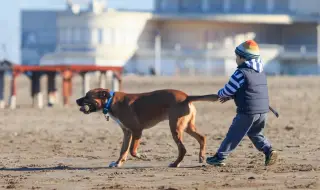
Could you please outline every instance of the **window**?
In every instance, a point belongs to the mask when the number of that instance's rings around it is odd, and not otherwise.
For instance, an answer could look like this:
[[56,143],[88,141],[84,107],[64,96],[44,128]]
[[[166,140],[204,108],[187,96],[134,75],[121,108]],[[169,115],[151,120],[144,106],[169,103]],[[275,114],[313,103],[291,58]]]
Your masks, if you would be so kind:
[[232,0],[230,6],[231,4],[230,11],[230,12],[235,13],[243,13],[245,10],[245,0]]
[[60,29],[59,30],[58,39],[58,43],[62,44],[65,43],[65,39],[66,37],[65,36],[66,30],[62,28]]
[[72,34],[73,39],[72,37],[72,43],[76,44],[81,42],[81,32],[80,28],[73,28],[72,31],[73,36]]
[[57,43],[65,44],[69,44],[76,43],[78,39],[79,41],[80,39],[80,33],[79,29],[77,32],[75,28],[61,28],[59,31],[59,32],[58,36],[59,34],[58,40],[60,41]]
[[72,28],[66,28],[65,31],[65,42],[66,44],[70,44],[73,43],[72,35],[73,37],[72,32]]
[[93,39],[92,38],[92,33],[91,29],[87,28],[82,28],[81,31],[81,36],[80,43],[83,43],[88,44],[92,43]]
[[37,44],[37,36],[35,32],[31,32],[27,35],[26,40],[26,44],[29,45],[33,45]]
[[274,3],[274,12],[279,13],[288,13],[289,11],[289,1],[287,0],[275,0]]
[[245,3],[244,8],[246,12],[252,12],[252,6],[253,0],[246,0],[244,1]]
[[97,31],[97,36],[98,40],[97,38],[98,44],[103,44],[103,32],[104,32],[102,28],[99,28]]
[[183,12],[200,12],[202,11],[201,2],[200,0],[181,0],[180,3],[180,11]]
[[252,11],[256,13],[267,13],[268,11],[267,6],[268,8],[267,0],[258,0],[260,1],[255,1],[251,2],[253,3]]
[[215,12],[219,13],[223,12],[224,2],[224,0],[210,0],[209,3],[209,7],[211,8],[209,8],[211,12]]
[[163,12],[176,12],[178,9],[179,0],[159,0],[158,5],[158,11]]

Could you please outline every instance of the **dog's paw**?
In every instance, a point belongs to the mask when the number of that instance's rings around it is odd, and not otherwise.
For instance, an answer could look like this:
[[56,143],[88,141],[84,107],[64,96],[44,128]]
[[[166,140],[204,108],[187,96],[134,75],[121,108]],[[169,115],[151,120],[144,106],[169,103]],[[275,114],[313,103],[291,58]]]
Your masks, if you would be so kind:
[[180,165],[181,164],[172,163],[168,165],[170,166],[168,167],[179,167]]
[[137,153],[137,154],[132,157],[134,157],[138,159],[140,159],[144,161],[150,161],[150,158],[149,160],[145,154],[143,154]]
[[121,167],[121,165],[114,161],[110,163],[109,166],[110,168]]

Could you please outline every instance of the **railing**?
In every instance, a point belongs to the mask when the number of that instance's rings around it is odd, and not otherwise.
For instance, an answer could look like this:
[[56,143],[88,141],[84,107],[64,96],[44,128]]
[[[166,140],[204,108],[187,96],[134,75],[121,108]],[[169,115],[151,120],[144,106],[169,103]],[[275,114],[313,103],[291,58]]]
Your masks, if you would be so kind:
[[[212,14],[275,14],[286,14],[290,15],[305,14],[313,15],[313,14],[311,9],[310,13],[303,13],[300,11],[296,11],[291,5],[297,6],[296,4],[300,2],[293,2],[293,0],[254,0],[250,1],[242,0],[180,0],[182,1],[174,0],[156,0],[155,13],[164,13],[179,14],[183,13]],[[303,3],[307,3],[311,4],[315,2],[315,0],[304,0]],[[314,15],[315,16],[320,16],[319,15]]]
[[[204,43],[193,44],[193,47],[189,46],[185,46],[178,43],[162,43],[161,46],[161,50],[166,51],[177,51],[186,52],[190,51],[195,52],[200,52],[215,51],[218,49],[234,49],[236,45],[228,45],[216,43],[212,43],[202,44]],[[260,49],[276,49],[282,52],[283,53],[317,53],[317,45],[309,45],[301,44],[293,45],[271,44],[259,44]],[[138,43],[138,51],[148,51],[153,50],[154,46],[154,43],[150,42],[151,43]]]
[[317,46],[315,45],[285,45],[287,46],[283,46],[283,50],[281,50],[285,53],[298,53],[302,54],[309,53],[317,53]]
[[[170,52],[174,53],[178,52],[184,54],[182,53],[197,54],[204,54],[217,52],[217,50],[230,50],[232,51],[235,47],[234,43],[229,45],[220,43],[207,43],[185,44],[165,42],[160,44],[160,52]],[[298,44],[294,45],[272,44],[260,44],[260,50],[276,50],[280,53],[294,53],[302,55],[307,53],[316,54],[317,52],[317,45],[312,45]],[[64,46],[62,45],[57,48],[57,51],[62,52],[74,52],[89,53],[99,51],[99,49],[105,47],[100,45],[95,46],[93,45],[83,45],[74,45],[70,48],[68,45]],[[137,44],[133,44],[132,48],[137,48],[137,53],[148,53],[155,52],[155,43],[152,41],[145,41],[143,42],[138,42]]]

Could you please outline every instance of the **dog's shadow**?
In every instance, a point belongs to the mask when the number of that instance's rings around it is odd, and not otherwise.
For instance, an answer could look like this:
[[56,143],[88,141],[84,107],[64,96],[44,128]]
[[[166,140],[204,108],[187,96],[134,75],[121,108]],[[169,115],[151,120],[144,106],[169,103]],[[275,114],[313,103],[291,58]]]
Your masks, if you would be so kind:
[[116,168],[114,167],[75,167],[65,166],[45,167],[26,167],[8,168],[5,167],[1,168],[0,167],[0,171],[16,171],[21,172],[40,171],[49,171],[68,170],[100,170],[111,169],[115,170],[122,169],[128,170],[129,169],[153,169],[160,168],[179,169],[196,168],[200,168],[207,167],[204,165],[198,165],[196,166],[181,166],[177,168],[170,167],[166,166],[125,166]]

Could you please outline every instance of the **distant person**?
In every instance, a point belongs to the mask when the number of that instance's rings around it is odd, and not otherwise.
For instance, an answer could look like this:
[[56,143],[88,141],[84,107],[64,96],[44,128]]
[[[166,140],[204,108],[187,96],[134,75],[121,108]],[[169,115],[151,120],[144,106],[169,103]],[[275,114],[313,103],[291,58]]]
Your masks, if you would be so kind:
[[228,83],[223,88],[218,91],[221,104],[233,98],[237,108],[237,113],[227,133],[225,138],[216,153],[213,157],[208,157],[206,161],[209,164],[219,166],[224,166],[226,159],[229,155],[237,146],[246,134],[258,150],[264,153],[265,157],[265,165],[271,165],[275,163],[277,159],[277,152],[273,150],[271,144],[262,133],[264,128],[266,127],[267,119],[267,113],[269,110],[269,102],[267,81],[265,73],[263,71],[263,65],[260,58],[259,47],[257,43],[251,39],[242,43],[235,49],[237,69],[231,77]]
[[6,104],[5,99],[4,101],[5,84],[5,72],[10,71],[13,64],[9,61],[5,59],[1,61],[0,62],[0,109],[1,109],[5,108]]
[[150,67],[149,70],[150,75],[155,76],[156,74],[154,67]]

